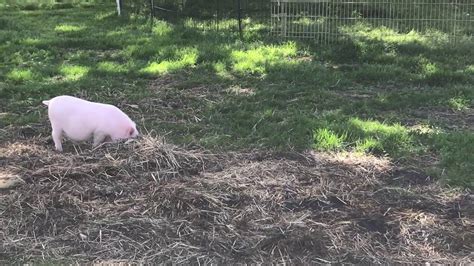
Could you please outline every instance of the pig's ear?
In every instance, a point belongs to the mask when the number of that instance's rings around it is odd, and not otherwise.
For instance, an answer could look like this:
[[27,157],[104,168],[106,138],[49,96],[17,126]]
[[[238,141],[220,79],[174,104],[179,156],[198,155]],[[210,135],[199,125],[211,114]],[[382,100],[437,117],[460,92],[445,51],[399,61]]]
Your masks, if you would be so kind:
[[134,129],[133,127],[129,127],[128,130],[128,135],[131,136],[133,135],[135,130]]

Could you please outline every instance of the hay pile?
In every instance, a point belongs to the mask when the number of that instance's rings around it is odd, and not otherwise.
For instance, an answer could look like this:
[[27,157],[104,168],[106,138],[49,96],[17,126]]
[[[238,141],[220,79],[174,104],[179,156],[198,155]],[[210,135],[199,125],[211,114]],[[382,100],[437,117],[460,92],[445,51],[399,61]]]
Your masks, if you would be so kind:
[[54,153],[52,143],[46,138],[19,138],[16,142],[0,142],[0,174],[21,180],[15,188],[0,190],[0,261],[10,262],[31,260],[89,262],[118,262],[231,263],[244,262],[271,263],[372,262],[376,263],[397,262],[470,262],[474,243],[473,218],[473,196],[466,192],[443,189],[419,173],[397,168],[386,160],[371,157],[339,156],[312,153],[296,154],[281,154],[258,152],[213,155],[201,150],[187,150],[168,144],[160,139],[148,136],[128,144],[106,145],[93,151],[87,146],[66,145],[64,154]]

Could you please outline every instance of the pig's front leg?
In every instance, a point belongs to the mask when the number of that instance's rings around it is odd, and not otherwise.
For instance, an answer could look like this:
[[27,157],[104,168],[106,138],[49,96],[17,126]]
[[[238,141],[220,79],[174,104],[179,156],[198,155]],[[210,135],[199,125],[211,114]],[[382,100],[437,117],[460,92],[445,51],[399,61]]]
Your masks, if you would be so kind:
[[64,151],[63,150],[62,145],[62,130],[58,129],[53,129],[52,132],[52,136],[55,146],[56,150],[60,152]]
[[94,148],[101,144],[106,138],[107,136],[108,135],[101,132],[94,132],[93,139],[93,148]]

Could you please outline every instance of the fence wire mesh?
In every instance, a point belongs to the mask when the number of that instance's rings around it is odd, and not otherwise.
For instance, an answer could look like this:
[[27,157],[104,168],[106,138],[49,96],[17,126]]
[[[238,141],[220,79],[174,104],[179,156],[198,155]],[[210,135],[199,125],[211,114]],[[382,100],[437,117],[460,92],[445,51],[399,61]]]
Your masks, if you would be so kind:
[[329,43],[333,41],[343,39],[351,35],[357,27],[384,28],[380,33],[386,35],[396,35],[402,33],[416,32],[421,35],[430,37],[439,36],[452,40],[465,37],[472,38],[474,34],[474,21],[473,17],[474,5],[474,0],[349,0],[271,0],[271,33],[275,36],[286,38],[309,38],[314,39],[321,43]]
[[153,15],[159,19],[184,22],[187,26],[203,30],[239,31],[239,16],[243,32],[249,30],[252,24],[260,23],[272,35],[279,38],[290,38],[313,39],[320,43],[328,43],[346,39],[371,30],[378,30],[377,34],[385,36],[397,36],[401,34],[413,33],[430,38],[441,38],[450,41],[454,41],[465,38],[474,39],[474,0],[142,0],[152,5]]
[[239,31],[239,14],[244,27],[246,21],[250,18],[257,21],[268,23],[270,14],[270,0],[150,0],[153,6],[153,12],[155,17],[167,20],[177,20],[184,21],[189,26],[204,30],[224,30]]

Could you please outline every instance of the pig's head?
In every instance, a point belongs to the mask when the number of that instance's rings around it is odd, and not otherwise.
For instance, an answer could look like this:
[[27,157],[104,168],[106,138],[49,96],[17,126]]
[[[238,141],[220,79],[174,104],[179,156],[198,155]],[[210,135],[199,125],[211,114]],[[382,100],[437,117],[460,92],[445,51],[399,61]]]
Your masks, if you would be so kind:
[[135,137],[139,136],[139,133],[137,129],[136,130],[136,125],[137,124],[133,123],[127,128],[126,136],[128,136],[125,138],[137,138]]
[[139,133],[134,122],[132,122],[127,125],[123,127],[118,131],[111,134],[110,136],[113,141],[119,140],[123,140],[137,137],[138,135],[139,137]]

